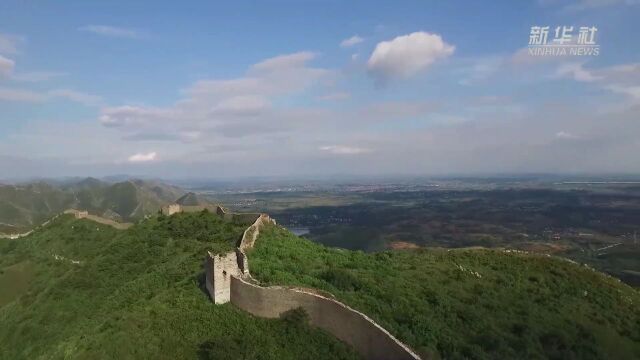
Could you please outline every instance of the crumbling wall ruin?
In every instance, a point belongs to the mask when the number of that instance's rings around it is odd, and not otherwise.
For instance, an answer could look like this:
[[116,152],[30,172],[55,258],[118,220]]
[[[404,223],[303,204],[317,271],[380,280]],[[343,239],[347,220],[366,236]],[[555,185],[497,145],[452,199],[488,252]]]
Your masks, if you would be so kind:
[[205,274],[206,288],[215,304],[221,304],[226,303],[230,301],[230,295],[231,277],[241,275],[241,272],[237,264],[237,260],[235,252],[230,252],[226,254],[216,255],[208,252],[205,262],[205,266],[206,276]]

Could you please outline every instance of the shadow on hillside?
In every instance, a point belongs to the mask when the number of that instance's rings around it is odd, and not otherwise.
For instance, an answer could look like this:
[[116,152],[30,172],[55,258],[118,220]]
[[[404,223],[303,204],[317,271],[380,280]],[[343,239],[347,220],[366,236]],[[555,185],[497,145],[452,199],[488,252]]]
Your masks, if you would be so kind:
[[204,271],[194,276],[193,280],[197,283],[198,287],[202,293],[206,295],[209,299],[209,294],[206,288],[206,278],[205,273]]
[[198,360],[212,360],[240,358],[239,359],[255,358],[255,354],[246,356],[252,352],[246,348],[251,346],[246,339],[242,338],[238,339],[229,334],[225,335],[225,336],[201,343],[198,350]]

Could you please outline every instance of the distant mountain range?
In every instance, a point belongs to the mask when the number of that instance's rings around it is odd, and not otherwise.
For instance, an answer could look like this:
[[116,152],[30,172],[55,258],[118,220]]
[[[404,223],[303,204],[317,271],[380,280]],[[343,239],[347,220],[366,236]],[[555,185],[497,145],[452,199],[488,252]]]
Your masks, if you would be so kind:
[[151,180],[139,180],[135,179],[117,182],[106,181],[90,177],[73,181],[64,182],[42,181],[10,185],[0,184],[0,233],[11,233],[20,232],[39,224],[54,215],[68,208],[73,208],[90,211],[89,213],[120,221],[134,221],[159,210],[161,206],[175,202],[187,205],[207,203],[195,194],[189,193],[178,187]]

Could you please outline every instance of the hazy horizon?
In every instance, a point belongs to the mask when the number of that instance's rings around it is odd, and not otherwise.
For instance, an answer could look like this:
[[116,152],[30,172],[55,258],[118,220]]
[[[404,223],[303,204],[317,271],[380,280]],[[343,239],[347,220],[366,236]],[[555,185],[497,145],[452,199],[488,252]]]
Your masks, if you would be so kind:
[[122,174],[86,175],[42,176],[12,177],[0,177],[0,183],[14,184],[35,182],[39,181],[72,182],[92,178],[108,182],[116,182],[130,180],[146,180],[180,184],[210,184],[221,183],[256,184],[271,182],[317,182],[338,184],[344,182],[368,182],[375,183],[413,181],[479,180],[483,181],[500,180],[531,181],[535,180],[544,181],[600,181],[621,182],[628,181],[635,182],[640,181],[640,173],[524,173],[465,173],[432,175],[426,174],[380,174],[366,175],[358,174],[333,174],[313,175],[305,174],[262,176],[258,175],[250,176],[238,176],[200,177],[178,176],[167,177],[148,175]]

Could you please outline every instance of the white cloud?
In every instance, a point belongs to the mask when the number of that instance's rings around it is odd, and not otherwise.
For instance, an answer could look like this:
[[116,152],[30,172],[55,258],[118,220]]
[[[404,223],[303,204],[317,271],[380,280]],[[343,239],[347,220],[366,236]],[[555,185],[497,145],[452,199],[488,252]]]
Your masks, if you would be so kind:
[[118,27],[103,25],[89,25],[78,28],[79,31],[89,32],[104,36],[134,39],[142,38],[142,34],[137,31],[133,29]]
[[99,119],[102,125],[109,127],[122,127],[133,126],[135,127],[147,125],[153,126],[154,123],[159,123],[164,120],[172,118],[172,114],[170,111],[157,108],[142,107],[125,105],[126,106],[110,107],[104,108]]
[[35,72],[16,73],[12,75],[11,79],[16,81],[25,82],[40,82],[67,75],[63,72],[43,71],[33,71]]
[[263,96],[249,95],[247,96],[237,96],[222,100],[211,109],[211,113],[214,114],[234,116],[256,116],[272,107],[269,100]]
[[151,152],[147,153],[137,153],[133,155],[131,155],[128,159],[129,162],[137,163],[140,162],[149,162],[155,160],[157,156],[157,152]]
[[423,116],[428,113],[438,109],[439,104],[427,102],[397,101],[392,101],[390,102],[378,102],[371,105],[368,105],[358,110],[356,116],[367,121],[395,121],[409,119]]
[[626,85],[612,84],[614,85],[609,85],[605,87],[607,89],[616,93],[618,93],[626,95],[630,97],[635,100],[640,100],[640,86],[630,86]]
[[[132,170],[147,174],[192,173],[196,176],[217,176],[215,169],[225,168],[224,176],[242,176],[254,174],[316,174],[324,172],[367,173],[424,173],[518,171],[561,171],[601,169],[640,169],[636,159],[631,156],[639,145],[626,137],[640,129],[635,123],[638,108],[626,108],[628,120],[622,122],[619,114],[603,116],[591,110],[604,104],[589,101],[577,108],[564,105],[542,112],[546,105],[538,103],[535,97],[528,103],[517,104],[525,109],[519,112],[509,110],[518,98],[518,82],[513,88],[514,99],[506,98],[502,91],[488,87],[437,102],[430,102],[412,93],[394,92],[393,97],[366,97],[367,93],[354,93],[355,101],[329,105],[312,99],[339,100],[349,96],[342,89],[355,90],[335,71],[313,66],[314,53],[303,52],[279,56],[259,62],[237,77],[203,79],[182,90],[182,98],[167,106],[126,105],[101,108],[100,119],[81,132],[74,128],[73,138],[61,124],[54,137],[50,128],[31,136],[21,129],[22,137],[9,136],[0,143],[0,154],[28,153],[32,157],[56,156],[79,163],[91,161],[108,165],[95,165],[114,172]],[[589,68],[587,63],[581,69],[598,78],[588,88],[616,84],[624,85],[619,91],[631,91],[640,68],[637,64],[624,64],[602,69]],[[50,100],[52,92],[22,93],[36,101]],[[474,69],[475,60],[455,59],[456,63]],[[528,75],[550,80],[541,71]],[[615,166],[604,161],[604,157],[617,159]],[[604,103],[615,95],[600,96]],[[540,69],[554,75],[553,67]],[[498,68],[495,79],[504,74]],[[375,156],[375,162],[361,160]],[[573,71],[564,75],[574,79]],[[173,149],[165,153],[160,149]]]
[[636,5],[640,4],[640,0],[577,0],[575,3],[564,6],[564,10],[573,11],[580,11],[585,10],[594,9],[616,5]]
[[209,101],[238,96],[280,96],[298,92],[313,85],[322,79],[326,78],[333,73],[329,70],[311,67],[306,64],[315,58],[316,54],[309,52],[299,52],[297,53],[277,56],[260,62],[250,67],[245,76],[239,78],[224,80],[219,79],[198,81],[185,91],[193,99],[205,99]]
[[394,78],[407,78],[425,69],[439,59],[445,58],[453,54],[455,47],[443,41],[441,35],[424,32],[415,32],[410,34],[397,37],[389,41],[384,41],[377,44],[367,63],[368,68],[372,74],[382,80]]
[[495,74],[504,66],[505,58],[501,56],[487,56],[473,59],[472,60],[469,66],[463,67],[459,72],[463,74],[464,77],[458,82],[462,85],[472,85],[485,80]]
[[304,67],[306,63],[316,57],[316,53],[306,51],[291,54],[281,55],[264,60],[252,66],[250,70],[262,72],[276,72],[285,69],[297,68]]
[[45,94],[40,93],[28,90],[17,89],[13,88],[0,87],[0,101],[19,102],[28,102],[33,103],[46,101],[47,98]]
[[517,50],[510,56],[508,60],[508,64],[517,67],[527,67],[546,64],[562,62],[566,60],[566,57],[562,56],[538,56],[530,54],[530,48],[526,47]]
[[0,56],[0,77],[7,76],[9,76],[13,71],[15,64],[13,60],[6,58],[1,55]]
[[357,35],[355,35],[345,40],[344,40],[340,43],[340,47],[345,48],[351,47],[355,45],[364,41],[365,40],[361,37]]
[[320,111],[292,105],[289,100],[303,94],[309,89],[317,86],[321,87],[333,76],[333,72],[325,69],[313,67],[308,64],[316,55],[311,52],[299,52],[270,58],[249,67],[245,76],[229,79],[209,79],[196,81],[193,85],[183,90],[184,98],[178,101],[174,105],[165,107],[135,106],[127,105],[103,108],[99,119],[102,125],[116,129],[123,133],[124,139],[146,141],[153,139],[204,144],[211,141],[244,137],[261,136],[281,132],[294,132],[299,128],[316,120]]
[[56,89],[48,92],[48,96],[52,98],[62,98],[88,106],[96,106],[102,104],[102,98],[98,96],[85,93],[73,90],[67,89]]
[[333,92],[335,93],[331,93],[317,97],[317,99],[321,100],[330,101],[337,101],[346,100],[350,98],[351,94],[347,92]]
[[636,105],[640,99],[640,67],[640,63],[633,63],[616,65],[602,68],[598,68],[586,69],[582,63],[567,63],[559,66],[556,72],[556,77],[568,77],[580,82],[592,82],[597,84],[601,88],[615,93],[624,95],[631,100],[630,105]]
[[24,42],[24,38],[20,36],[8,34],[0,33],[0,54],[10,54],[10,55],[19,53],[19,45]]
[[92,95],[68,89],[56,89],[45,92],[41,92],[16,88],[2,87],[0,89],[0,100],[14,102],[23,102],[36,103],[48,101],[56,99],[64,99],[82,104],[88,106],[96,106],[101,104],[102,100],[99,96]]
[[359,147],[348,146],[342,145],[329,145],[327,146],[320,146],[319,150],[333,154],[340,155],[354,155],[372,152],[368,149]]
[[564,131],[560,131],[555,134],[555,136],[556,138],[561,139],[578,139],[579,137],[571,133]]
[[582,82],[591,82],[596,81],[602,79],[602,77],[593,75],[592,73],[584,68],[582,63],[567,63],[560,65],[555,74],[559,77],[572,77],[574,80]]
[[24,38],[20,36],[0,33],[0,78],[7,77],[14,81],[29,82],[38,82],[50,79],[51,78],[63,75],[63,73],[55,72],[36,72],[14,73],[15,65],[16,65],[14,60],[4,56],[8,54],[12,55],[20,53],[19,46],[24,42]]

